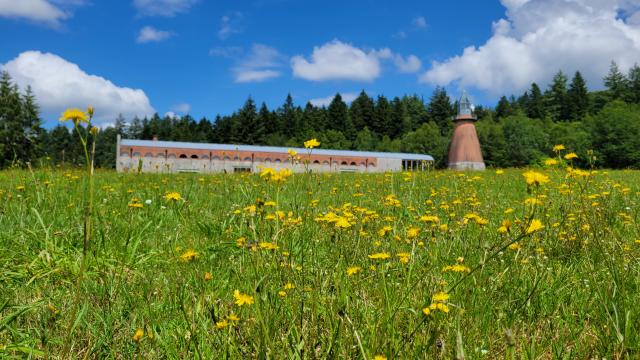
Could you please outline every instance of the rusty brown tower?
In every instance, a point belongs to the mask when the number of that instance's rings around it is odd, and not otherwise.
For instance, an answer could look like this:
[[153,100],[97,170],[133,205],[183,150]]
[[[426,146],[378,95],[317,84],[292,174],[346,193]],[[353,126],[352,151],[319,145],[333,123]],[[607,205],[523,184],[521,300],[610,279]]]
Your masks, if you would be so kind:
[[484,170],[485,166],[476,129],[474,124],[477,119],[472,112],[472,105],[465,91],[459,102],[458,114],[454,120],[455,123],[453,136],[450,144],[448,158],[448,168],[456,170]]

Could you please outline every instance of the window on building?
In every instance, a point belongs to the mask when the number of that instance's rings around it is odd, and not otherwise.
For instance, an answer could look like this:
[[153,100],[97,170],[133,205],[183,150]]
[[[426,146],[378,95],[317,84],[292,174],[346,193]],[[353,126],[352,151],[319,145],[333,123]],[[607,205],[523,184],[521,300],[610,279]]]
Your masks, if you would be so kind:
[[251,167],[247,167],[237,166],[239,167],[234,167],[234,173],[250,173],[251,171]]

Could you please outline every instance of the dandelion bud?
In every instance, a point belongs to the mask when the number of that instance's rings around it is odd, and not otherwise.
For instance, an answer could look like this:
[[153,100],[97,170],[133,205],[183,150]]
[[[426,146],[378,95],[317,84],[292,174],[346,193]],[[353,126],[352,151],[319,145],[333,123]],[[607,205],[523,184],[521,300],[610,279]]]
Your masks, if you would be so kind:
[[99,128],[96,126],[92,126],[90,130],[90,132],[94,137],[97,136],[98,132],[99,132]]
[[92,118],[94,113],[94,109],[91,105],[89,108],[88,106],[87,112],[90,118]]

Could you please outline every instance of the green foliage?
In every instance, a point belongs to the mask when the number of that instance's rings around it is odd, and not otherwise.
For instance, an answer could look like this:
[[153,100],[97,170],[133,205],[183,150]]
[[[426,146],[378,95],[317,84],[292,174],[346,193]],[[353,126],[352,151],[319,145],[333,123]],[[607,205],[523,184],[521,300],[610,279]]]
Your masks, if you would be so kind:
[[640,106],[636,105],[626,104],[620,101],[615,101],[604,107],[602,111],[593,118],[591,133],[593,144],[600,158],[600,163],[615,168],[640,167]]

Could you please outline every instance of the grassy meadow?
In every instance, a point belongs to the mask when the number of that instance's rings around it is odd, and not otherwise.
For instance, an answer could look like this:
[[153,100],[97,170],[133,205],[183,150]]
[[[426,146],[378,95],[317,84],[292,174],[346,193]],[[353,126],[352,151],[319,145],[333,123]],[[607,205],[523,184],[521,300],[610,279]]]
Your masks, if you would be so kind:
[[[93,200],[88,193],[89,176],[82,170],[11,170],[0,172],[0,358],[231,359],[259,358],[352,359],[496,359],[631,359],[640,357],[640,233],[639,222],[640,171],[567,171],[563,166],[541,169],[463,173],[435,171],[421,173],[341,174],[125,174],[98,170],[93,177]],[[85,203],[92,201],[89,236],[85,245]]]

